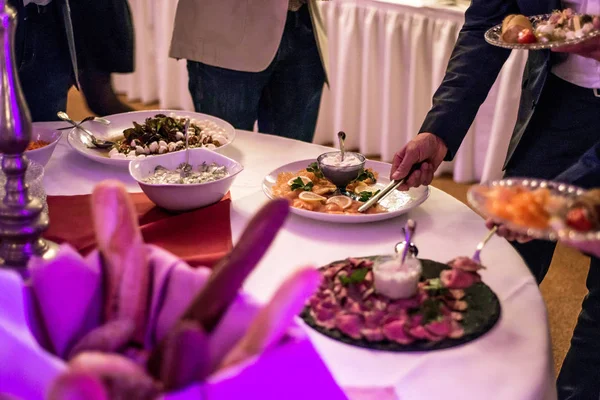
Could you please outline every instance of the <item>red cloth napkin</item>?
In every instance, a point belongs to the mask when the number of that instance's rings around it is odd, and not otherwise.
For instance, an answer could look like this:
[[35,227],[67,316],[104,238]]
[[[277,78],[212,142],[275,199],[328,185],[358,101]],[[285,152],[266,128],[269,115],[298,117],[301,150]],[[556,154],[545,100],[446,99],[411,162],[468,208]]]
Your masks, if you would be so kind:
[[[192,266],[202,265],[212,267],[214,263],[229,253],[232,247],[232,239],[230,219],[230,205],[231,201],[229,193],[218,203],[201,209],[183,213],[172,213],[156,207],[143,193],[131,193],[130,196],[136,208],[143,237],[146,243],[156,245],[174,254]],[[89,254],[96,246],[91,210],[91,195],[79,195],[75,196],[48,196],[47,200],[49,210],[50,226],[43,236],[47,239],[59,243],[68,243],[84,255]]]

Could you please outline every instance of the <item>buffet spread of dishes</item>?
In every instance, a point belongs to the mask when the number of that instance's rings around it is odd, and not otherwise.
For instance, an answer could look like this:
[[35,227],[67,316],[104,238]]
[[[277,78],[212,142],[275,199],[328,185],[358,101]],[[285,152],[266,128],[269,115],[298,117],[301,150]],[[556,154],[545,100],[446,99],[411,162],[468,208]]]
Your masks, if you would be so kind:
[[[328,151],[315,159],[296,161],[271,172],[263,182],[263,191],[271,200],[250,222],[231,254],[217,265],[205,285],[164,338],[151,348],[144,339],[151,286],[141,236],[125,188],[115,183],[101,183],[94,192],[96,233],[107,279],[101,324],[86,332],[64,354],[58,354],[68,364],[68,372],[53,384],[54,399],[62,399],[69,388],[64,376],[83,371],[99,378],[110,396],[133,395],[150,399],[165,391],[178,390],[264,352],[283,339],[295,315],[299,315],[307,326],[333,339],[354,346],[393,352],[438,350],[468,343],[489,331],[499,319],[502,307],[495,293],[481,280],[479,259],[460,256],[446,263],[418,258],[413,248],[397,247],[396,254],[349,258],[315,269],[303,269],[288,278],[240,338],[218,361],[207,364],[211,350],[209,337],[237,295],[243,283],[282,226],[288,212],[331,222],[366,222],[403,215],[427,199],[428,187],[416,192],[381,193],[390,182],[381,166],[358,153],[341,151]],[[221,199],[243,167],[233,160],[212,151],[232,143],[236,131],[227,123],[203,114],[163,112],[126,113],[110,119],[118,125],[119,135],[103,135],[114,142],[110,149],[85,147],[76,127],[69,135],[69,144],[81,154],[99,162],[127,162],[131,174],[154,203],[175,212],[207,206]],[[589,191],[555,182],[510,179],[471,187],[468,200],[481,214],[531,236],[553,240],[562,235],[589,234],[600,237],[600,190]],[[600,16],[578,15],[567,9],[544,16],[511,15],[485,34],[487,42],[502,47],[536,49],[586,39],[600,32]],[[111,236],[102,226],[110,223],[118,214],[121,234]],[[44,148],[52,143],[40,139],[32,142],[27,151]],[[377,200],[375,204],[363,211],[365,204]],[[107,209],[107,204],[117,205],[119,210]]]

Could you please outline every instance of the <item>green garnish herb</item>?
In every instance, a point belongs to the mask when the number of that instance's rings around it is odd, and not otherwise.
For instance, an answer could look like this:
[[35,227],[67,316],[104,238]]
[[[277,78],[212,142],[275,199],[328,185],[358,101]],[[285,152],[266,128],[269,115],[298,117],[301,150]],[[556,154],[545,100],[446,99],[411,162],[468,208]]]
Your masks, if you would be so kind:
[[311,191],[313,186],[313,182],[309,182],[305,184],[304,183],[300,177],[294,179],[291,184],[289,189],[294,190],[300,189],[304,191]]
[[374,182],[376,182],[376,179],[373,173],[369,170],[366,169],[361,172],[361,173],[356,179],[356,181],[364,181],[368,179],[370,179]]
[[437,296],[444,295],[446,294],[448,289],[443,285],[439,277],[434,279],[431,279],[427,280],[427,284],[424,288],[429,294],[431,296]]
[[436,299],[429,298],[422,303],[420,310],[424,320],[424,324],[435,321],[441,317],[440,303]]
[[429,279],[427,282],[427,286],[424,287],[425,290],[439,290],[444,288],[440,278],[436,278],[434,279]]
[[348,276],[340,276],[339,279],[341,283],[345,286],[349,285],[350,284],[358,284],[363,282],[369,270],[368,268],[360,268],[355,270]]
[[366,202],[367,201],[372,197],[380,192],[380,190],[375,191],[377,192],[364,191],[360,192],[358,196],[358,201],[362,202]]
[[310,172],[314,173],[316,177],[321,178],[323,178],[323,175],[321,171],[317,162],[313,162],[305,169],[309,172]]

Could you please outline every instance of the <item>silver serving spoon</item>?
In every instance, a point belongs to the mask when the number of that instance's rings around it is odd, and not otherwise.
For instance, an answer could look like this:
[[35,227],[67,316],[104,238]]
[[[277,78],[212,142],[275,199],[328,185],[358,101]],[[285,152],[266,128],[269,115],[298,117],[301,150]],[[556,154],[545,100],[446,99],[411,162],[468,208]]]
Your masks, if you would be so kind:
[[[411,242],[412,244],[412,238],[414,235],[416,228],[416,223],[413,219],[408,219],[406,225],[404,229],[405,237],[405,242],[410,244]],[[402,253],[401,262],[403,264],[409,252],[410,246],[409,244],[408,246],[404,246],[404,249]]]
[[[399,254],[403,253],[407,242],[405,241],[400,241],[402,242],[398,242],[395,246],[394,249],[397,254]],[[417,257],[419,251],[417,247],[414,243],[410,243],[408,253],[413,257]]]
[[186,177],[192,169],[192,167],[189,163],[189,149],[188,140],[189,136],[188,132],[190,124],[190,119],[187,119],[184,127],[185,143],[185,162],[180,164],[178,168],[180,169],[180,176],[182,179]]
[[346,136],[345,132],[341,131],[339,132],[338,133],[338,138],[341,154],[341,161],[345,160],[344,159],[345,153],[345,142]]
[[490,239],[491,239],[498,229],[497,225],[488,232],[482,241],[477,244],[476,250],[473,256],[472,255],[472,260],[479,264],[481,264],[480,255],[482,250]]
[[80,135],[81,140],[86,146],[91,148],[95,147],[100,148],[107,148],[112,147],[115,143],[111,141],[99,139],[94,136],[90,131],[78,124],[69,117],[67,113],[63,111],[58,111],[57,115],[60,119],[71,124],[75,128],[80,131],[86,134],[84,135]]
[[[110,125],[111,122],[105,118],[93,116],[90,116],[83,119],[78,123],[77,122],[77,127],[78,127],[85,123],[89,121],[101,123],[103,125]],[[66,126],[68,127],[57,128],[57,130],[64,130],[71,129],[74,127],[70,126]]]

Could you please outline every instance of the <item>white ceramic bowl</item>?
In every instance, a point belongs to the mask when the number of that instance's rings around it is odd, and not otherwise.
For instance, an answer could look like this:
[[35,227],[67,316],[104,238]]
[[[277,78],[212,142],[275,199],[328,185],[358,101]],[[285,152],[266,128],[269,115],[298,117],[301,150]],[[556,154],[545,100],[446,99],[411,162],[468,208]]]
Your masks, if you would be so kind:
[[26,151],[25,154],[28,158],[30,160],[44,166],[48,163],[62,134],[61,131],[59,131],[47,128],[37,127],[34,126],[32,133],[32,141],[42,140],[50,143],[48,145],[38,149]]
[[243,166],[236,161],[210,150],[199,148],[190,150],[189,162],[194,168],[201,163],[215,163],[226,166],[229,173],[227,177],[213,182],[194,184],[152,184],[144,183],[143,180],[154,172],[156,166],[160,165],[168,169],[174,169],[185,160],[185,151],[164,154],[131,161],[129,165],[130,174],[137,182],[148,198],[160,207],[173,211],[186,211],[201,208],[218,202],[229,190],[236,176],[243,170]]

